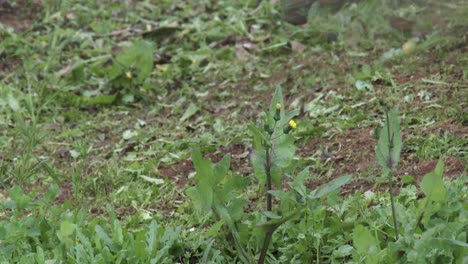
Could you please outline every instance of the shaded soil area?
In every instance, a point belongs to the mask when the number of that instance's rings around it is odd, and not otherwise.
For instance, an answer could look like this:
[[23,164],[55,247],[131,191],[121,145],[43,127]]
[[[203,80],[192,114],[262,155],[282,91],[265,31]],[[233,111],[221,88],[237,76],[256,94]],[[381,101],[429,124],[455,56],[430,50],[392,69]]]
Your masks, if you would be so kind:
[[0,0],[0,22],[7,27],[11,27],[17,32],[22,32],[29,28],[33,22],[35,17],[41,10],[40,1],[36,0],[30,1],[22,0],[12,1],[4,0]]

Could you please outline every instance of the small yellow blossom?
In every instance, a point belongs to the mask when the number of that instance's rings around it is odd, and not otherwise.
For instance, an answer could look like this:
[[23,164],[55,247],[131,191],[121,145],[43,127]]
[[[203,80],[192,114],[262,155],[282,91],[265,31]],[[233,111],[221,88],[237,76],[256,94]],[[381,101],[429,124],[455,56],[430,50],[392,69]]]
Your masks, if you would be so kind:
[[297,128],[297,124],[293,119],[289,121],[289,125],[292,129],[296,129]]
[[281,109],[281,104],[280,103],[276,103],[276,109],[279,110]]
[[132,79],[132,73],[129,71],[126,72],[126,76],[128,79]]

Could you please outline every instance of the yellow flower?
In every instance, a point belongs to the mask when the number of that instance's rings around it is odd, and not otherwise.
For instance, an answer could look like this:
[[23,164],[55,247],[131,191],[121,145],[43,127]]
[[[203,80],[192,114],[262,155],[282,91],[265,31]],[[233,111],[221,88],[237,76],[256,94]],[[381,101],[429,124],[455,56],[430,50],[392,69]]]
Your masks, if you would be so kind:
[[297,128],[297,124],[293,119],[289,121],[289,125],[292,129],[296,129]]
[[129,71],[126,72],[126,76],[128,79],[132,79],[132,73]]
[[281,109],[281,104],[280,103],[276,103],[276,109],[279,110]]

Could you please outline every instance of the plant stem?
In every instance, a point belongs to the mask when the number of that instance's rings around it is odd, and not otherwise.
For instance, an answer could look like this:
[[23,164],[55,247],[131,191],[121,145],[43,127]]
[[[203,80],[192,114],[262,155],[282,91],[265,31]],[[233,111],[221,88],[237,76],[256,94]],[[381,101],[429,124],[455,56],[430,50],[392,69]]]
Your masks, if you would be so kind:
[[[395,206],[393,192],[393,187],[392,180],[390,177],[390,195],[391,201],[392,213],[393,221],[395,232],[395,239],[398,240],[399,238],[397,222],[397,220]],[[391,177],[391,174],[390,175]]]
[[391,171],[393,169],[393,165],[392,152],[394,144],[393,143],[393,137],[391,134],[390,125],[389,114],[387,109],[386,114],[387,133],[388,139],[388,151],[389,155],[388,158],[387,165],[390,171],[388,177],[389,175],[390,183],[390,195],[391,201],[392,215],[395,232],[395,239],[398,240],[399,236],[398,231],[397,220],[395,206],[393,192],[393,183]]
[[268,146],[266,149],[266,159],[265,168],[267,180],[267,204],[267,211],[272,211],[272,196],[269,192],[272,188],[271,184],[272,186],[271,180],[272,182],[271,175],[271,168],[270,153],[270,149]]
[[265,236],[259,259],[257,263],[259,264],[263,264],[265,262],[266,254],[268,250],[268,247],[270,243],[274,230],[268,230],[265,235]]

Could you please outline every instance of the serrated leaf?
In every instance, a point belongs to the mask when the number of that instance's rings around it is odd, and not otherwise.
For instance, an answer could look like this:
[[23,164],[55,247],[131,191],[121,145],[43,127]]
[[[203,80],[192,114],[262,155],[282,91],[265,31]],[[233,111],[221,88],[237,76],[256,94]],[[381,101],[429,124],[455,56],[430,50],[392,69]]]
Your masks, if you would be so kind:
[[343,185],[350,181],[352,177],[351,175],[345,175],[347,176],[342,176],[327,183],[323,185],[322,185],[309,193],[308,198],[311,199],[317,199],[322,197],[339,188]]
[[[399,162],[402,145],[402,140],[397,106],[388,113],[388,119],[380,132],[379,140],[377,146],[376,153],[376,157],[378,162],[383,168],[394,169]],[[390,137],[388,136],[390,131]]]
[[428,199],[433,201],[440,202],[445,200],[446,190],[444,186],[442,177],[443,177],[444,166],[443,161],[439,160],[434,170],[434,171],[427,173],[423,178],[420,184],[422,190]]

